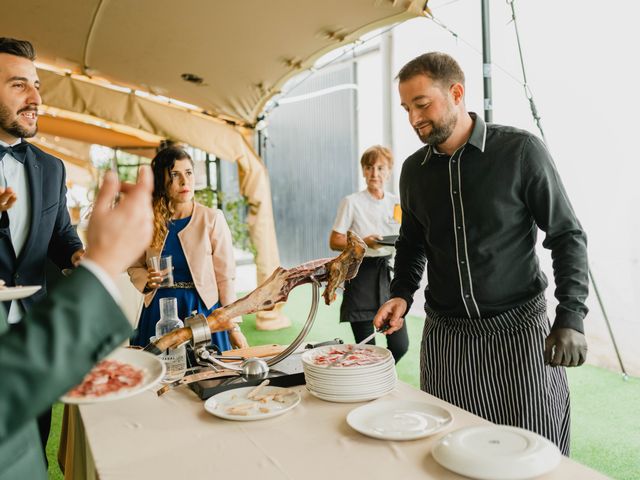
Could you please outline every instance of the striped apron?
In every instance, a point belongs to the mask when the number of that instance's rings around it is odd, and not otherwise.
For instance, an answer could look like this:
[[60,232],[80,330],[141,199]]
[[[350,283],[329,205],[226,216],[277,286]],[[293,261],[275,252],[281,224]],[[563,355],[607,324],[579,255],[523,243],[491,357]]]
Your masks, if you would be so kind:
[[565,369],[561,367],[551,367],[544,364],[545,339],[551,330],[543,293],[523,305],[489,318],[477,319],[444,317],[426,306],[427,317],[424,326],[421,350],[421,390],[497,424],[520,427],[542,435],[556,444],[564,455],[569,456],[570,434],[570,413],[569,392]]

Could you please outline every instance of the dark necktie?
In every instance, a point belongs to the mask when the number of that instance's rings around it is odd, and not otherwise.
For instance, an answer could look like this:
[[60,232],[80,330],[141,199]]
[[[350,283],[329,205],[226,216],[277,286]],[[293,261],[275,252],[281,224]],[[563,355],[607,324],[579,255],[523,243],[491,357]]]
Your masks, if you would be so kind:
[[9,154],[18,161],[24,164],[25,162],[28,146],[30,144],[24,141],[16,145],[7,147],[0,145],[0,161],[4,156],[5,154]]

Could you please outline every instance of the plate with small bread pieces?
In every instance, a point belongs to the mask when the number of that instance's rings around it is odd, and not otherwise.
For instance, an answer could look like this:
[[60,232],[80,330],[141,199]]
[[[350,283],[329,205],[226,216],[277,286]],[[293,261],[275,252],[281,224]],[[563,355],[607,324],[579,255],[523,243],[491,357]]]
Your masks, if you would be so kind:
[[205,410],[213,415],[227,420],[240,421],[250,421],[261,420],[281,415],[295,408],[300,403],[301,397],[295,389],[272,386],[268,386],[268,380],[255,387],[243,387],[221,392],[207,399],[204,405]]

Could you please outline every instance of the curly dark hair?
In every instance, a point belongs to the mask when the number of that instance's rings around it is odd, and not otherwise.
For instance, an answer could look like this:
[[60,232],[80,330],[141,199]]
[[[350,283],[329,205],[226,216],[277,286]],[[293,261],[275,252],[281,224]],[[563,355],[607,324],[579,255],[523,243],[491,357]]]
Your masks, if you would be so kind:
[[154,176],[154,187],[152,198],[154,217],[154,233],[151,247],[159,249],[162,245],[168,231],[168,223],[172,216],[173,212],[169,199],[167,188],[170,181],[170,173],[177,160],[188,159],[193,165],[193,161],[189,154],[182,148],[174,144],[159,151],[153,159],[151,165]]

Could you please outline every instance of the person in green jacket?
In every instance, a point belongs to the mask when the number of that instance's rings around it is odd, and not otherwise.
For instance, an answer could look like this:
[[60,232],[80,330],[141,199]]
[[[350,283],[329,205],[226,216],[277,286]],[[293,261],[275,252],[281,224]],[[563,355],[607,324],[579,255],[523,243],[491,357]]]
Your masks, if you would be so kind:
[[[32,308],[21,323],[9,330],[5,310],[0,305],[0,480],[33,480],[46,479],[47,475],[36,423],[36,417],[81,380],[95,364],[126,340],[131,332],[131,326],[118,304],[118,292],[113,280],[116,275],[122,272],[142,254],[151,241],[152,227],[151,195],[153,183],[151,170],[142,166],[137,185],[124,184],[120,186],[114,172],[107,173],[95,203],[88,229],[86,255],[79,268],[50,292],[47,298]],[[118,191],[124,193],[116,207],[111,207]]]

